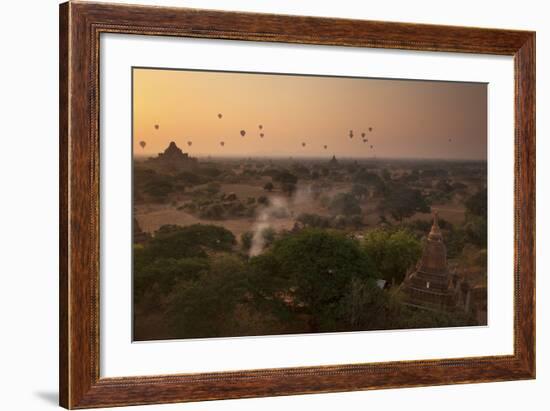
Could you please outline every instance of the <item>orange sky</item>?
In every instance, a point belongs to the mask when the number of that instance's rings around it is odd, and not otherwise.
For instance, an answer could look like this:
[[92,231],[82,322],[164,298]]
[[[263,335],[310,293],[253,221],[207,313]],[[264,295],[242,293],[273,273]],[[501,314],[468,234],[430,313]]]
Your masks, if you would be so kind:
[[[163,150],[171,140],[191,156],[310,156],[365,157],[471,159],[487,159],[487,84],[309,76],[147,69],[135,68],[133,72],[133,90],[134,154],[152,156]],[[362,143],[361,132],[366,132],[367,143]],[[146,141],[146,148],[140,148],[139,141]],[[240,135],[240,129],[246,130],[245,138]],[[349,138],[349,130],[353,130],[354,139]],[[217,113],[222,113],[222,119],[218,119]],[[222,148],[220,141],[226,142]]]

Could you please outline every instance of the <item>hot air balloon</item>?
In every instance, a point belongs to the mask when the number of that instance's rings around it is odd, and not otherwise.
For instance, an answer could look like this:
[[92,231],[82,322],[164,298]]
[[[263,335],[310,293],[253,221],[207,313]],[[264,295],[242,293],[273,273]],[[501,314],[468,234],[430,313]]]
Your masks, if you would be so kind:
[[192,146],[192,141],[189,141],[187,142],[188,146]]
[[146,143],[145,141],[140,141],[139,144],[143,150],[144,147],[145,149]]
[[447,141],[451,142],[453,140],[449,138],[449,140]]
[[246,133],[246,131],[245,130],[241,130],[240,133],[241,136],[244,137]]
[[364,132],[361,133],[362,138],[364,138],[366,135],[366,133]]
[[217,115],[219,119],[220,119],[224,116],[220,113],[217,114],[219,115]]
[[154,127],[157,131],[159,128],[159,124],[155,124]]
[[304,142],[302,142],[302,146],[305,147],[306,145],[306,143]]
[[370,145],[370,148],[373,149],[373,145]]
[[328,146],[326,145],[324,145],[324,149],[326,150]]
[[260,137],[263,138],[264,137],[264,133],[260,133]]
[[373,128],[371,127],[369,127],[369,132],[372,132]]
[[260,130],[263,129],[263,125],[260,124],[259,127]]
[[350,139],[353,138],[353,132],[354,131],[350,130],[349,135]]
[[221,140],[220,145],[223,147],[225,143],[222,141]]

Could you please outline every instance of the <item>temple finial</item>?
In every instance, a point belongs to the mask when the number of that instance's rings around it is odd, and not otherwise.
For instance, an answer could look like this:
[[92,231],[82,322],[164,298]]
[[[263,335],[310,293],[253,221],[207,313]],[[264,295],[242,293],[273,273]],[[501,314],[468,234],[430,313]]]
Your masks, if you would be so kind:
[[436,209],[433,213],[433,223],[428,237],[429,239],[441,241],[442,237],[440,229],[438,223],[438,212]]

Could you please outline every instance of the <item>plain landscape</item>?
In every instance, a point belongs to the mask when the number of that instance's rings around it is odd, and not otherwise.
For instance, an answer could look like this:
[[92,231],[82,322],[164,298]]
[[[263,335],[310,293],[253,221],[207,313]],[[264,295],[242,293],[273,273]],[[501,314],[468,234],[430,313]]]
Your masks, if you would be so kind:
[[[318,136],[298,137],[284,128],[257,121],[253,126],[234,127],[226,113],[211,111],[207,120],[197,106],[194,120],[170,119],[167,132],[163,122],[156,120],[161,110],[145,120],[135,112],[137,129],[142,137],[134,136],[134,340],[148,340],[421,328],[486,325],[487,317],[487,180],[486,142],[466,149],[459,133],[414,140],[410,150],[398,141],[385,138],[382,122],[370,121],[362,127],[323,131]],[[187,120],[189,129],[217,130],[203,137],[174,138],[174,130]],[[165,88],[158,93],[173,106],[169,91]],[[449,106],[457,111],[455,96],[451,96]],[[197,76],[217,73],[191,73],[196,86]],[[466,121],[461,111],[455,123]],[[476,126],[483,135],[486,122]],[[253,99],[246,93],[236,101]],[[286,119],[289,130],[297,125]],[[165,72],[156,72],[163,82]]]

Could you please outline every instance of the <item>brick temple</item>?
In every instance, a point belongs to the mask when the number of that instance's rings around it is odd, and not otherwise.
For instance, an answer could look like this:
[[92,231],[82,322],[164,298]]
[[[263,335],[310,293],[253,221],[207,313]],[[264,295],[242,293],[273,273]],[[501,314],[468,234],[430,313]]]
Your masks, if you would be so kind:
[[403,283],[402,287],[405,297],[406,304],[415,307],[434,310],[449,311],[456,307],[460,297],[460,291],[456,283],[456,276],[452,275],[449,271],[447,263],[447,254],[441,231],[438,224],[438,217],[437,212],[434,215],[433,224],[424,247],[423,254],[415,269],[408,275]]
[[188,153],[184,153],[176,144],[173,140],[166,149],[156,157],[149,159],[149,163],[150,162],[165,168],[171,169],[175,171],[181,169],[194,168],[197,164],[197,159],[189,156]]

